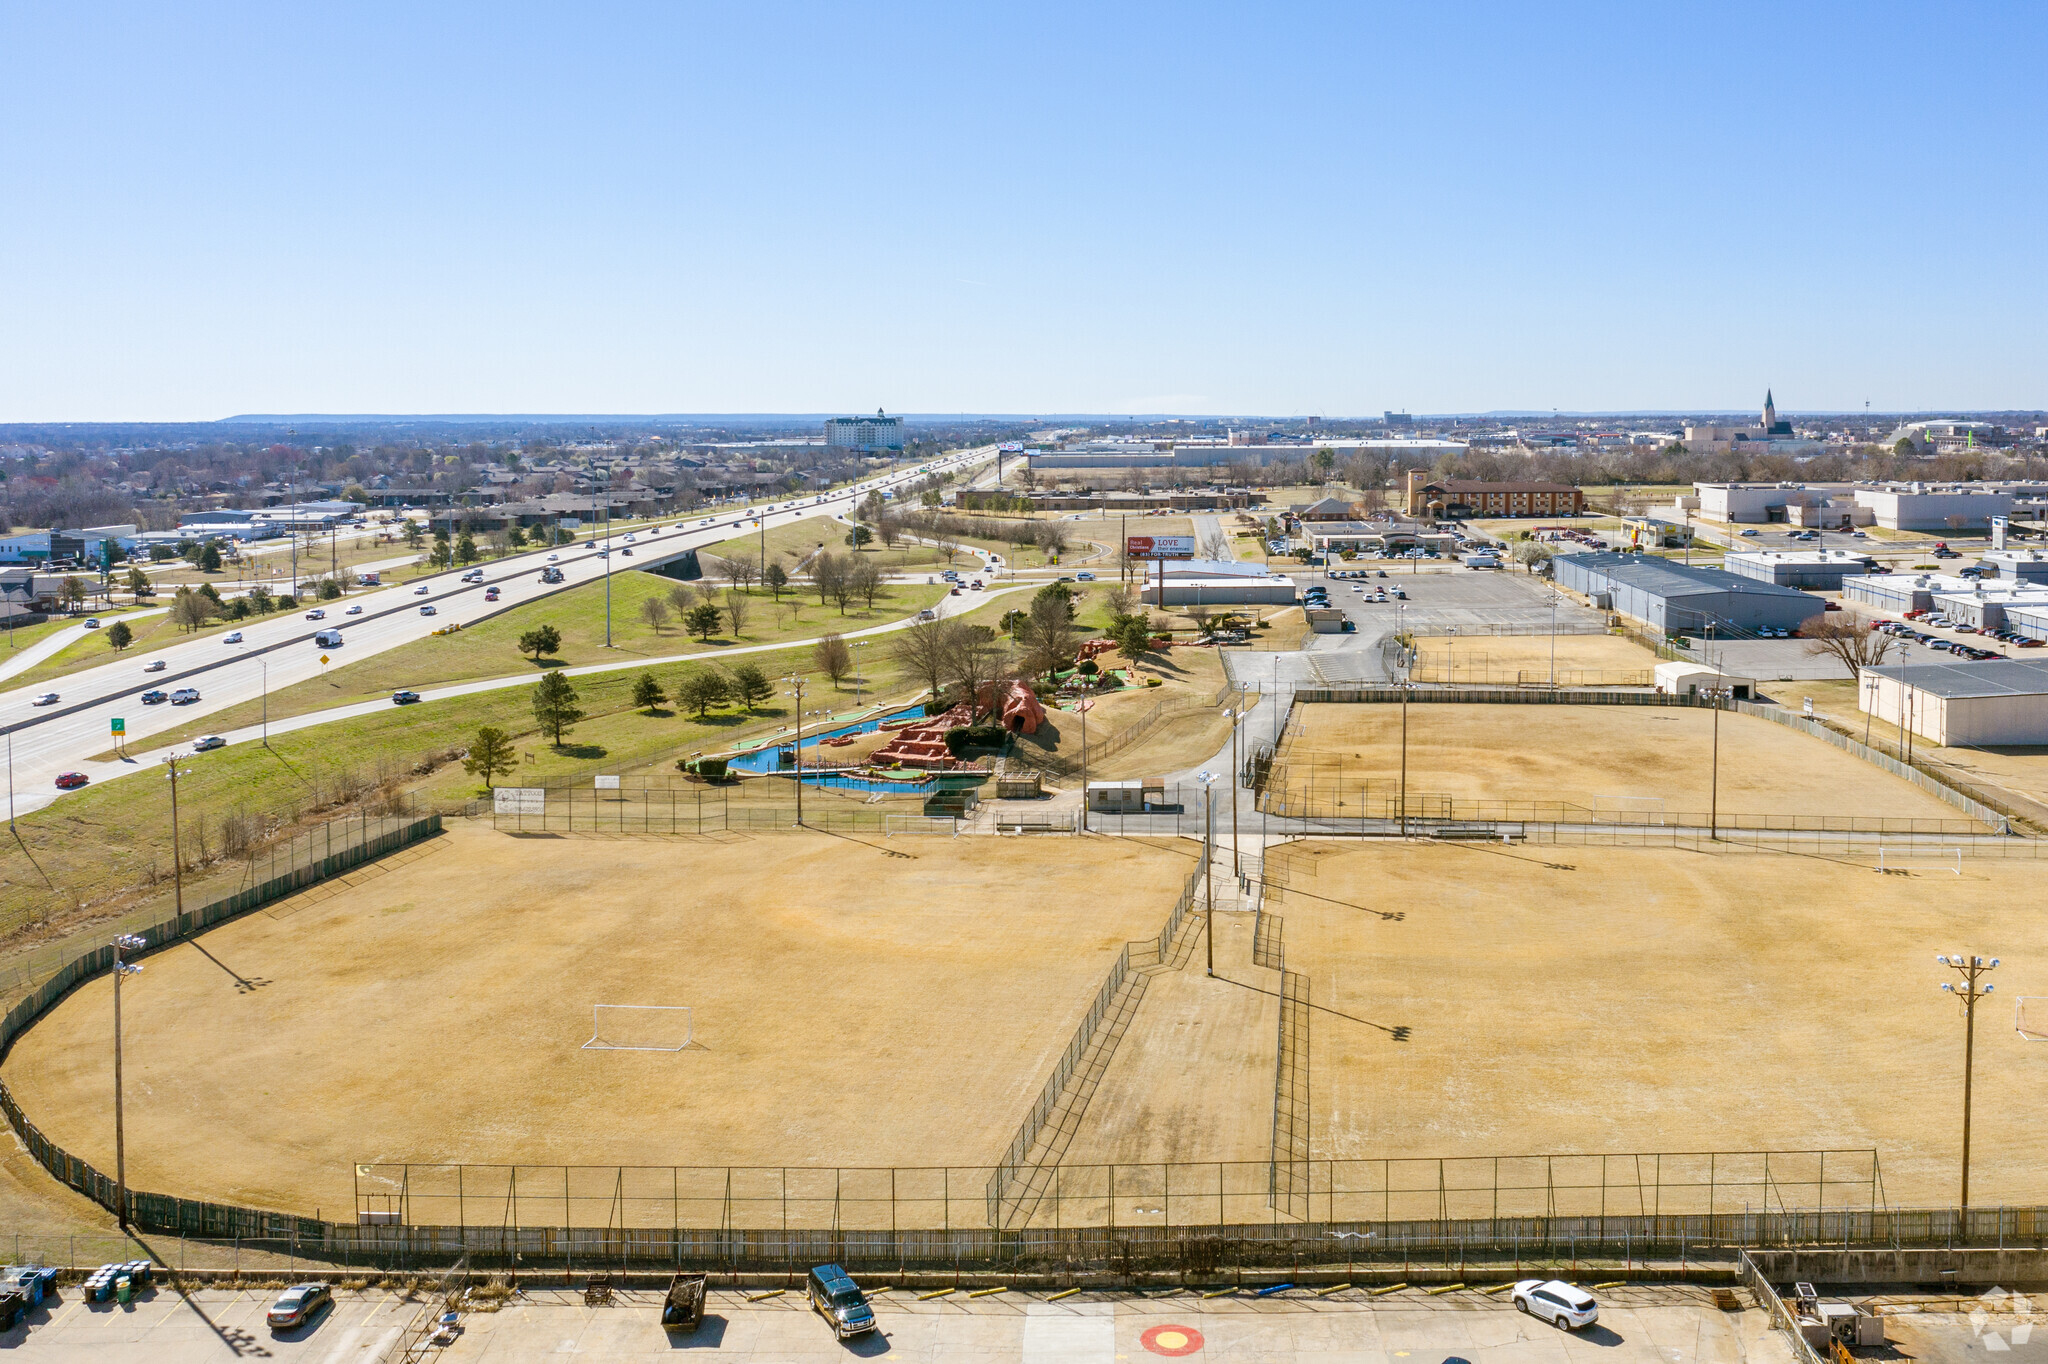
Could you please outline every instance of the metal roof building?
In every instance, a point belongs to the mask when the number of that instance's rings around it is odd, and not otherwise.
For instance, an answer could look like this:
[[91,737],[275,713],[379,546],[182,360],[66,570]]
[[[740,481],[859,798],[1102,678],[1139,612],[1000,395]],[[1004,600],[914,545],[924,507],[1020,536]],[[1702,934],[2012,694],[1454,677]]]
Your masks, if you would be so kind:
[[1747,578],[1789,587],[1828,591],[1840,591],[1844,577],[1869,574],[1876,566],[1876,560],[1869,555],[1851,551],[1822,549],[1795,551],[1730,551],[1723,556],[1723,566],[1728,571]]
[[1558,556],[1551,561],[1556,583],[1592,599],[1597,606],[1627,615],[1667,634],[1705,634],[1710,632],[1741,636],[1766,628],[1795,629],[1825,609],[1821,600],[1797,590],[1715,569],[1690,567],[1640,554],[1604,552]]
[[1982,661],[1869,667],[1862,670],[1859,686],[1859,708],[1941,746],[1985,745],[2036,745],[2048,743],[2048,660],[2003,659]]

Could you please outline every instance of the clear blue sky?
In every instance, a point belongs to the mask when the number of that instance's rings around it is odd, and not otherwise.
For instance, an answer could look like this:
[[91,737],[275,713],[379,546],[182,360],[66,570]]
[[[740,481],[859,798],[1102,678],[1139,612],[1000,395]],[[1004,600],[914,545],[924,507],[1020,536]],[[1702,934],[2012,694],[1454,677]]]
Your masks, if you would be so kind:
[[1752,408],[1770,384],[1786,409],[2048,406],[2048,274],[2044,274],[2048,5],[1317,5],[63,4],[1,0],[0,420],[196,419],[242,412],[1173,411],[1285,415],[1530,408]]

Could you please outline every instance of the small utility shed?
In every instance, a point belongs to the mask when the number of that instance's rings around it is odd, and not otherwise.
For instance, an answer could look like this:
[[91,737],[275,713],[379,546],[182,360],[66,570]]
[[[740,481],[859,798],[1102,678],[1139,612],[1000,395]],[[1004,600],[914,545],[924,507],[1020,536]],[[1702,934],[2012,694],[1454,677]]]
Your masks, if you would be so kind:
[[1941,746],[2048,745],[2048,660],[2001,659],[1970,662],[1877,666],[1863,669],[1859,684],[1859,708]]
[[1825,609],[1822,600],[1797,590],[1715,569],[1695,568],[1640,554],[1604,552],[1558,556],[1552,560],[1553,578],[1561,586],[1589,597],[1597,607],[1627,615],[1667,634],[1711,632],[1741,636],[1765,628],[1795,629]]
[[1685,661],[1667,661],[1656,664],[1653,671],[1656,692],[1674,695],[1695,695],[1707,689],[1728,688],[1734,699],[1753,700],[1754,679],[1727,674],[1711,667]]

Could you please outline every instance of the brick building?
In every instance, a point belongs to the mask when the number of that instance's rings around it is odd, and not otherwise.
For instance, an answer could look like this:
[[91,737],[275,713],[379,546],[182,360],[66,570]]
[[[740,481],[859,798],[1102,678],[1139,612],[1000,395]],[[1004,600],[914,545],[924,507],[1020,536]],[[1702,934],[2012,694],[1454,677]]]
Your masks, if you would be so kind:
[[1447,518],[1546,516],[1577,516],[1585,513],[1584,494],[1576,487],[1546,482],[1492,482],[1450,479],[1428,481],[1421,471],[1412,471],[1407,475],[1406,512],[1411,517]]

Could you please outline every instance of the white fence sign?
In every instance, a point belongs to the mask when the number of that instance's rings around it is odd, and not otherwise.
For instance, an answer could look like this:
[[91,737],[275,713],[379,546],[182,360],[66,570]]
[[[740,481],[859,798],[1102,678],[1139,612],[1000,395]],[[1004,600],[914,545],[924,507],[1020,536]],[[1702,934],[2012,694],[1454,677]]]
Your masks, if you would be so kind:
[[595,789],[602,790],[619,790],[621,785],[621,778],[617,775],[596,775],[595,780]]
[[500,815],[544,815],[546,792],[544,788],[494,788],[494,813]]

